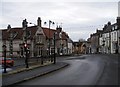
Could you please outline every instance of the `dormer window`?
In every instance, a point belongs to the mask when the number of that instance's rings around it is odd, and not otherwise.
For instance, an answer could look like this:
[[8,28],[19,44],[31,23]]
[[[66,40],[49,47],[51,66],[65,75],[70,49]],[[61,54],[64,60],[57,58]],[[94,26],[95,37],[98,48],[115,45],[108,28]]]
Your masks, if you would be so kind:
[[115,29],[117,29],[117,25],[115,25]]
[[37,43],[42,43],[43,40],[41,39],[43,39],[41,34],[37,34]]
[[27,38],[30,38],[31,34],[31,31],[28,31],[27,34]]
[[14,39],[18,34],[18,32],[13,32],[12,35]]
[[114,30],[114,26],[113,25],[112,30]]
[[62,38],[62,32],[60,32],[59,35],[60,38]]

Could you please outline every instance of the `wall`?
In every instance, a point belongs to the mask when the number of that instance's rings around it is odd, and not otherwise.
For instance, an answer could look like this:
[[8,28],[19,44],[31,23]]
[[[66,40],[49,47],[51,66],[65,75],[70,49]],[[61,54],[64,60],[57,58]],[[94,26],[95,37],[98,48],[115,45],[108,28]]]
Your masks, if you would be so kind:
[[0,58],[2,55],[2,31],[0,29]]
[[116,49],[117,37],[117,31],[115,30],[116,31],[112,31],[111,34],[111,53],[115,53],[115,52],[117,48]]

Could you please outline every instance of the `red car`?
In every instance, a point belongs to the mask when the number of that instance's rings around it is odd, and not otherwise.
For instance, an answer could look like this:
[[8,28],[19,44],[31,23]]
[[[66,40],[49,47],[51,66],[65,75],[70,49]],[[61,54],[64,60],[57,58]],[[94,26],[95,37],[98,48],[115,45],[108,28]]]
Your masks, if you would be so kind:
[[[14,66],[14,60],[11,58],[6,58],[6,67],[10,67]],[[5,62],[3,58],[2,60],[2,65],[3,67]]]

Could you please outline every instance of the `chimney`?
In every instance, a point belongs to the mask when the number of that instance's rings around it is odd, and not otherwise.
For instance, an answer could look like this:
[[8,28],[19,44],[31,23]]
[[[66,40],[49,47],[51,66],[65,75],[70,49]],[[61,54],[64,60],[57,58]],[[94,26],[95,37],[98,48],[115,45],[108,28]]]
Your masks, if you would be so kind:
[[11,29],[11,25],[9,24],[8,23],[7,29]]
[[7,27],[7,32],[10,32],[11,28],[11,25],[9,23]]
[[42,18],[38,17],[37,24],[40,28],[41,26],[41,19]]
[[112,25],[111,24],[110,20],[108,23],[108,26]]
[[59,34],[62,30],[63,29],[59,26],[58,28],[58,25],[56,29]]

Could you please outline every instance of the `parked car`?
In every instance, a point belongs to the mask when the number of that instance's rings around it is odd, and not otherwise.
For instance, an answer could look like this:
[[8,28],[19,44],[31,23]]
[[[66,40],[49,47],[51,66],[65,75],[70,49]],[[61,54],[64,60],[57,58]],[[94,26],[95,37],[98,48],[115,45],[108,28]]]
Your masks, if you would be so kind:
[[[0,65],[0,77],[1,75],[4,71],[4,67],[3,69],[2,65]],[[12,70],[12,68],[6,68],[7,73],[8,72]]]
[[[14,66],[14,60],[11,58],[6,58],[6,67],[10,67]],[[2,59],[2,65],[3,67],[5,62],[3,58]]]

